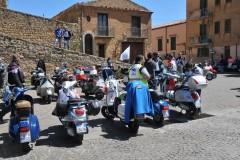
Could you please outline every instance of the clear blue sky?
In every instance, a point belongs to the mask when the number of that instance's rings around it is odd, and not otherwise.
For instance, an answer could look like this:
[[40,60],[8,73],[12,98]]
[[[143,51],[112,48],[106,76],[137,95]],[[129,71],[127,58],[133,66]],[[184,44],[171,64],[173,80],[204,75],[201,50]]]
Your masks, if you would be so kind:
[[[152,16],[152,26],[155,26],[175,21],[180,20],[186,19],[186,0],[131,0],[134,2],[147,8],[153,12],[154,12]],[[8,9],[10,9],[30,14],[39,16],[43,16],[47,18],[51,18],[55,15],[71,6],[76,3],[79,2],[85,2],[90,0],[8,0]]]

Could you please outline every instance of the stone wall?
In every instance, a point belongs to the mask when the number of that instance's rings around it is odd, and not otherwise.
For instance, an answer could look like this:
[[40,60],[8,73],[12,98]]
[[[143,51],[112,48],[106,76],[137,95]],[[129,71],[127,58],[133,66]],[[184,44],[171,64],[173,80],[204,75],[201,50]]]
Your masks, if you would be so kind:
[[[62,62],[68,62],[69,66],[69,68],[73,70],[74,67],[78,65],[89,66],[106,62],[106,59],[81,53],[66,50],[62,49],[54,49],[51,47],[44,45],[40,45],[36,43],[26,41],[18,39],[14,39],[7,36],[1,35],[0,36],[0,57],[4,62],[6,66],[10,63],[12,55],[15,54],[19,54],[21,57],[21,66],[23,69],[25,73],[28,80],[29,80],[31,70],[36,67],[36,65],[39,59],[44,59],[46,66],[47,74],[53,74],[55,67],[59,67],[60,66]],[[115,67],[116,66],[123,65],[128,65],[130,64],[125,64],[121,62],[114,62]]]
[[62,27],[67,26],[72,33],[74,34],[71,40],[71,50],[78,51],[79,51],[79,33],[80,31],[77,23],[67,23],[53,20],[41,17],[31,15],[19,12],[6,9],[0,7],[0,34],[19,39],[21,39],[44,45],[51,46],[53,46],[55,36],[54,32],[56,28],[56,26],[60,26]]
[[0,0],[0,8],[7,8],[7,0]]

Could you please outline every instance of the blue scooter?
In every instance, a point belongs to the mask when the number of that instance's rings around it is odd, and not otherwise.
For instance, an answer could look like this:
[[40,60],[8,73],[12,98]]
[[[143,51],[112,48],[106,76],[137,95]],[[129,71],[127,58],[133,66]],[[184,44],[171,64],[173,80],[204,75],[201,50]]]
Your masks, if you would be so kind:
[[16,87],[14,87],[12,91],[7,86],[6,88],[4,98],[5,107],[11,107],[11,114],[9,124],[9,134],[13,141],[22,144],[22,148],[24,152],[28,152],[32,149],[34,144],[39,137],[40,133],[39,121],[36,115],[34,115],[33,101],[32,96],[23,94],[29,89],[25,88],[23,89]]

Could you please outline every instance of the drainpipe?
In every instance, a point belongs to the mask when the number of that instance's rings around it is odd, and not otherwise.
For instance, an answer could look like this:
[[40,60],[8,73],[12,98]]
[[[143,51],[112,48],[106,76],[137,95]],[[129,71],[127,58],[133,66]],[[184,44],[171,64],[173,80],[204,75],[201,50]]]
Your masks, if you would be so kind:
[[237,43],[236,45],[236,60],[238,56],[237,53]]
[[83,38],[84,38],[82,34],[83,31],[82,24],[83,11],[83,7],[81,4],[81,10],[80,23],[80,37],[81,35],[80,40],[81,38],[80,47],[80,52],[83,53],[83,45],[84,47],[83,42],[84,42]]
[[167,50],[168,52],[167,45],[168,41],[167,40],[167,25],[166,28],[166,56],[167,54]]

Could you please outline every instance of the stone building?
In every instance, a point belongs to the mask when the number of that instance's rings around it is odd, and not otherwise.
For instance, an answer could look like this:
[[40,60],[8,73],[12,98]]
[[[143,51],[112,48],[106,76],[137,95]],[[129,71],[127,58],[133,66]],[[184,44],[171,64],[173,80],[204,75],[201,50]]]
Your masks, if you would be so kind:
[[167,53],[171,53],[175,54],[176,57],[178,53],[181,52],[184,54],[182,55],[186,55],[186,20],[181,20],[183,21],[178,21],[170,23],[157,26],[152,28],[151,35],[152,47],[152,51],[155,51],[159,53],[162,57],[166,55]]
[[110,57],[114,59],[118,59],[121,53],[130,45],[130,61],[132,62],[135,58],[137,54],[141,54],[145,55],[151,48],[151,18],[152,12],[145,8],[135,3],[130,0],[97,0],[84,3],[78,3],[63,11],[51,19],[58,20],[71,23],[78,23],[80,27],[80,45],[83,53],[94,55],[107,58]]
[[240,21],[239,17],[240,13],[240,1],[238,0],[187,0],[187,49],[189,52],[191,57],[196,57],[199,59],[206,59],[210,60],[213,59],[218,60],[222,54],[226,60],[231,56],[235,58],[240,56],[240,47],[239,43],[240,39]]

